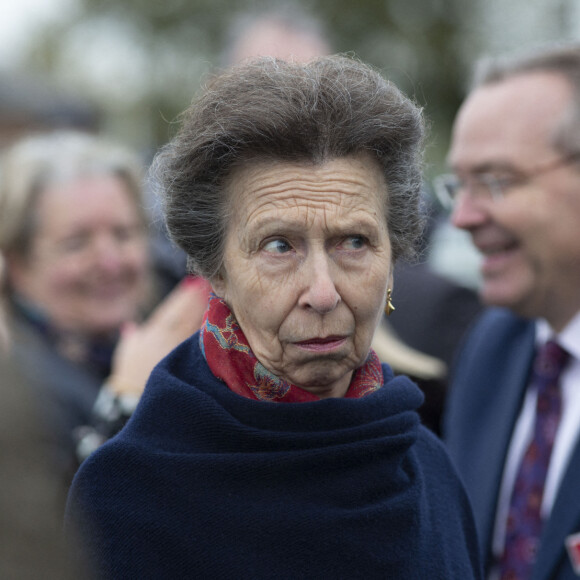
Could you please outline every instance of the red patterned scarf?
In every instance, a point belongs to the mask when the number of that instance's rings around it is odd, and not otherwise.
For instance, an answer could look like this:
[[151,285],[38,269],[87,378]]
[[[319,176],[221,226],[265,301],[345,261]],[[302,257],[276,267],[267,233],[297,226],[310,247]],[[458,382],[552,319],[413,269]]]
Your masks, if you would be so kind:
[[[212,294],[200,333],[200,347],[213,374],[224,382],[230,390],[246,398],[271,402],[303,402],[318,401],[319,397],[278,377],[266,369],[255,356],[233,314],[223,299]],[[345,398],[360,398],[382,387],[383,383],[383,375],[380,362],[375,352],[371,349],[364,364],[355,371]]]

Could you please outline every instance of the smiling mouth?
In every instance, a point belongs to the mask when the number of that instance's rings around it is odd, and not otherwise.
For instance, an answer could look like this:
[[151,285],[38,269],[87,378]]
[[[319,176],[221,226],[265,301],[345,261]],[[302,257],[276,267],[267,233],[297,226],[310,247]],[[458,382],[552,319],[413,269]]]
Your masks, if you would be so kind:
[[91,288],[88,293],[94,298],[99,299],[113,299],[126,296],[130,292],[131,288],[129,284],[123,283],[114,283],[110,284]]
[[517,243],[513,242],[500,245],[490,245],[478,248],[482,255],[483,259],[480,267],[482,275],[485,277],[495,275],[502,274],[511,269],[518,254],[519,247]]
[[518,247],[518,240],[508,232],[502,230],[496,231],[489,228],[472,232],[472,241],[480,253],[486,257],[510,252]]
[[294,343],[298,348],[312,352],[331,352],[341,347],[346,342],[347,338],[343,336],[331,336],[323,338],[314,338]]
[[492,256],[512,251],[517,248],[517,244],[515,242],[511,242],[500,245],[495,246],[479,247],[479,251],[485,256]]

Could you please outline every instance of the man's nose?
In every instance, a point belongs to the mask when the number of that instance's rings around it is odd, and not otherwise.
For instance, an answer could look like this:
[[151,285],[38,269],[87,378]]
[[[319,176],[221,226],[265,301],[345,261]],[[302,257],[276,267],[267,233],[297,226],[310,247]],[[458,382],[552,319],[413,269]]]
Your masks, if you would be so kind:
[[488,212],[486,208],[486,202],[475,196],[468,190],[464,190],[457,196],[451,217],[451,221],[455,227],[469,231],[483,224],[488,219]]

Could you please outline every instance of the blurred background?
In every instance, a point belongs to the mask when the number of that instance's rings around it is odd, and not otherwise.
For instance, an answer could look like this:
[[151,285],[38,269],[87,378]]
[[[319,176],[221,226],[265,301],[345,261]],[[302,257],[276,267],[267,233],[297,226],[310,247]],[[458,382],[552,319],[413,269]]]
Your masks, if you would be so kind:
[[[427,152],[426,183],[444,170],[451,123],[466,90],[472,63],[482,54],[497,53],[545,41],[580,38],[580,2],[574,0],[361,0],[355,3],[345,0],[127,0],[4,0],[0,20],[0,148],[24,132],[68,126],[96,131],[139,151],[147,164],[156,150],[171,138],[177,128],[178,114],[187,107],[200,85],[215,69],[232,61],[233,46],[245,23],[265,12],[284,11],[291,16],[299,13],[299,22],[312,21],[315,34],[324,37],[332,52],[349,52],[377,67],[423,107],[430,122],[430,135]],[[478,258],[465,234],[443,224],[432,235],[428,260],[435,271],[473,290],[478,284]],[[434,201],[435,212],[443,209]]]
[[[4,142],[31,125],[75,124],[95,128],[149,155],[173,134],[177,114],[187,106],[201,82],[215,67],[223,64],[229,35],[241,13],[262,11],[282,4],[292,10],[296,3],[252,0],[20,0],[15,2],[4,0],[0,20],[0,140]],[[384,0],[305,0],[299,8],[318,19],[336,52],[351,51],[382,70],[425,108],[432,125],[428,161],[428,177],[443,168],[450,124],[464,92],[471,62],[484,52],[497,52],[543,40],[580,38],[580,3],[574,0]]]
[[[425,197],[430,197],[429,180],[444,170],[451,123],[467,87],[472,63],[486,52],[494,54],[544,41],[580,39],[580,4],[579,0],[323,0],[285,1],[235,0],[0,0],[0,150],[26,133],[65,127],[90,130],[137,150],[147,164],[157,149],[169,140],[176,131],[179,117],[199,88],[217,68],[233,61],[235,41],[251,18],[276,8],[311,24],[313,33],[324,38],[331,52],[349,52],[378,68],[424,108],[431,127],[427,153]],[[435,218],[425,245],[430,254],[423,257],[434,270],[470,293],[462,302],[474,304],[477,281],[477,257],[466,236],[449,227],[446,215],[433,199]],[[460,312],[458,293],[453,292],[447,309],[431,307],[435,286],[411,276],[405,286],[403,272],[398,270],[395,291],[400,327],[392,326],[408,344],[432,356],[442,358],[442,354],[412,341],[412,336],[403,334],[413,316],[421,339],[427,325],[436,330],[433,341],[438,349],[442,344],[439,316],[448,327]],[[35,525],[15,534],[13,521],[2,513],[8,523],[0,526],[0,546],[3,557],[16,545],[29,546],[36,532],[57,566],[62,566],[61,547],[46,542],[46,538],[60,538],[50,530],[60,528],[60,512],[42,528],[36,516],[27,520]],[[41,482],[35,471],[23,464],[22,470],[13,469],[12,487],[4,485],[4,505],[11,505],[18,516],[22,504],[30,505],[32,515],[44,496],[31,489],[36,502],[14,500],[19,489],[28,494],[31,488],[22,485],[27,473]],[[27,422],[2,398],[0,409],[34,439],[36,430],[26,431]],[[29,460],[27,455],[17,446],[0,443],[0,451]],[[3,419],[4,442],[15,440],[10,422]],[[48,557],[41,561],[45,577],[79,577],[48,572]],[[439,410],[444,392],[437,382],[435,405]],[[469,317],[466,313],[457,328],[463,329],[475,310],[470,306]],[[18,383],[0,371],[5,384]],[[416,289],[426,294],[414,303]],[[158,263],[172,262],[161,253]],[[177,261],[177,273],[182,276],[182,263]],[[50,490],[48,472],[45,489]]]

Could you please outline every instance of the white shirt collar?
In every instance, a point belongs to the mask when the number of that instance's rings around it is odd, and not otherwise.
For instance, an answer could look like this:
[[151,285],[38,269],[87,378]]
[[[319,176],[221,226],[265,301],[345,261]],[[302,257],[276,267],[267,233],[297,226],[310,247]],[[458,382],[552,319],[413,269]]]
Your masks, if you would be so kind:
[[543,344],[552,338],[558,342],[569,354],[577,360],[580,360],[580,311],[575,316],[560,333],[555,333],[546,320],[542,319],[538,319],[536,323],[536,345]]

